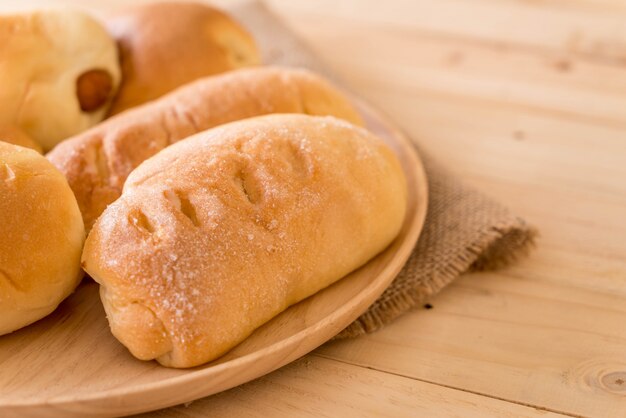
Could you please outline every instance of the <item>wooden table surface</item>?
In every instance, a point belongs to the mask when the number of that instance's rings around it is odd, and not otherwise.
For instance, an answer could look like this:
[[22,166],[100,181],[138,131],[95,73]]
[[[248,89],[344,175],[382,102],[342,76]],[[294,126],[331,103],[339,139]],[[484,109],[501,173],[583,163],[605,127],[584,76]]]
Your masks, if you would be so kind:
[[571,416],[626,417],[626,0],[316,0],[269,0],[269,4],[358,92],[382,109],[443,164],[481,190],[506,204],[542,230],[538,247],[528,259],[500,272],[466,275],[432,300],[432,310],[416,309],[376,334],[352,340],[328,343],[301,360],[256,381],[194,403],[148,414],[155,417],[276,416]]

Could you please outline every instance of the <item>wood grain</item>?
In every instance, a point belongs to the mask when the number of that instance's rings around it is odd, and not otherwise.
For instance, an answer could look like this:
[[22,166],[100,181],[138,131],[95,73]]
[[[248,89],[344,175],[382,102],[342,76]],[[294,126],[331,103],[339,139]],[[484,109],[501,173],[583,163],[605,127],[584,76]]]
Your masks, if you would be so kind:
[[[574,415],[597,416],[623,416],[625,392],[618,381],[626,369],[624,319],[626,314],[621,297],[570,291],[563,296],[558,286],[531,282],[527,278],[505,277],[498,275],[477,275],[460,280],[453,291],[445,291],[432,303],[433,308],[419,315],[406,316],[381,332],[356,340],[329,344],[317,352],[327,357],[457,388],[461,388],[522,404],[529,404]],[[384,355],[392,351],[394,356]]]
[[[378,84],[403,90],[406,98],[422,92],[433,92],[466,100],[478,100],[483,103],[504,105],[522,110],[547,113],[554,117],[614,123],[622,127],[626,126],[626,110],[623,105],[626,86],[623,67],[602,65],[559,50],[535,50],[513,45],[504,46],[490,41],[471,39],[458,39],[429,32],[411,31],[397,27],[375,26],[367,22],[350,22],[350,33],[341,30],[350,18],[327,17],[321,20],[310,14],[297,14],[298,24],[293,29],[319,47],[315,49],[347,79],[356,78],[355,86],[362,86],[364,79],[376,79]],[[353,49],[356,40],[367,38],[374,29],[377,35],[368,41],[369,49]],[[389,60],[394,61],[394,76],[388,79],[384,76]],[[330,43],[334,44],[332,49],[323,48]],[[387,48],[392,42],[396,48]],[[362,90],[369,91],[367,83]],[[406,52],[398,55],[398,50]]]
[[[542,410],[510,403],[444,387],[396,375],[392,375],[323,358],[314,355],[300,360],[258,380],[188,405],[183,405],[167,410],[134,417],[139,418],[155,417],[204,418],[209,413],[213,416],[259,417],[262,410],[265,416],[290,418],[295,416],[304,417],[348,417],[352,416],[367,417],[454,417],[544,417],[549,418],[563,416]],[[339,397],[336,393],[349,391],[353,396]]]
[[[606,56],[576,54],[550,39],[538,46],[529,39],[498,43],[508,35],[507,29],[497,25],[497,32],[483,36],[458,35],[474,22],[454,20],[458,26],[435,30],[417,23],[415,30],[402,24],[390,26],[375,14],[386,14],[372,3],[345,31],[348,18],[340,12],[317,20],[323,9],[311,12],[309,6],[291,2],[286,8],[298,25],[294,27],[321,55],[357,89],[396,117],[423,148],[469,182],[504,202],[539,226],[542,234],[539,247],[531,258],[501,273],[479,274],[462,279],[432,301],[433,310],[412,313],[376,334],[357,340],[331,343],[316,351],[320,355],[345,362],[554,411],[583,416],[623,416],[626,412],[626,325],[626,223],[623,217],[626,206],[626,93],[623,88],[625,67]],[[364,48],[354,50],[355,39],[375,33],[379,35]],[[496,11],[508,3],[531,10],[535,8],[518,2],[491,3]],[[461,10],[478,2],[456,2]],[[528,36],[547,36],[552,27]],[[589,37],[606,35],[589,28]],[[476,12],[482,17],[489,20],[489,13]],[[590,24],[592,14],[583,23]]]
[[427,205],[427,185],[424,171],[414,147],[404,136],[367,105],[353,99],[367,127],[385,141],[397,154],[407,179],[407,215],[397,238],[383,251],[363,266],[327,288],[289,308],[254,332],[251,336],[225,355],[206,365],[186,370],[167,369],[152,362],[142,362],[133,358],[111,335],[98,295],[98,286],[89,280],[53,314],[31,326],[0,338],[0,415],[7,418],[15,416],[51,417],[116,416],[153,410],[195,400],[236,386],[268,373],[304,355],[330,339],[353,321],[375,301],[399,272],[414,248],[424,223]]
[[[285,1],[281,0],[269,0],[275,8],[299,24],[303,16],[323,24],[328,18],[340,18],[357,25],[364,23],[377,26],[377,31],[383,32],[390,27],[405,29],[409,33],[429,32],[445,38],[457,40],[462,43],[466,41],[482,41],[508,48],[526,48],[539,52],[547,50],[558,50],[563,53],[570,53],[580,58],[618,66],[624,63],[626,40],[626,27],[624,20],[626,13],[626,5],[618,0],[605,0],[608,4],[602,4],[593,0],[574,0],[570,1],[542,0],[438,0],[436,4],[428,0],[395,0],[391,3],[373,0],[337,2],[332,0],[319,0],[315,2],[304,0]],[[395,42],[402,42],[402,38],[396,38]],[[393,44],[391,50],[399,51]],[[344,35],[353,31],[343,30]]]

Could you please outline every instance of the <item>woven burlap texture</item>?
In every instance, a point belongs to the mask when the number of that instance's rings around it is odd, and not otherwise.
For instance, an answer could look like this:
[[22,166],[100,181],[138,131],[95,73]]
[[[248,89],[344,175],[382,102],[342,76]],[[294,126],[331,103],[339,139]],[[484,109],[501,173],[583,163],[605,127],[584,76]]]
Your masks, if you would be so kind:
[[[535,229],[509,211],[506,207],[465,185],[461,180],[445,171],[431,157],[421,153],[428,179],[429,191],[429,204],[425,224],[419,240],[408,261],[399,274],[376,302],[354,322],[335,338],[354,337],[375,331],[405,312],[423,303],[465,272],[476,270],[489,270],[504,267],[529,251],[537,234]],[[309,68],[341,83],[324,67],[310,50],[277,16],[261,3],[252,0],[234,5],[229,9],[233,16],[252,32],[262,52],[264,62],[268,64]]]

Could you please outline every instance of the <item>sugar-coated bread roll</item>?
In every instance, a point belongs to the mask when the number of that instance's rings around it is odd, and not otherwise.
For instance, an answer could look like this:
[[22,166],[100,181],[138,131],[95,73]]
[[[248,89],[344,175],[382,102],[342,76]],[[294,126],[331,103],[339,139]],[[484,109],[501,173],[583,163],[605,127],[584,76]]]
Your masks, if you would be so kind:
[[41,146],[37,143],[21,129],[14,125],[8,125],[6,126],[0,126],[0,141],[32,149],[36,151],[41,154],[43,152]]
[[260,57],[253,39],[249,33],[224,13],[206,4],[194,3],[166,2],[138,5],[110,17],[106,22],[109,31],[118,41],[120,49],[123,81],[110,113],[114,114],[157,98],[182,85],[202,77],[260,63]]
[[73,291],[82,276],[80,261],[85,232],[77,203],[63,175],[41,155],[31,149],[0,142],[0,234],[0,336],[27,325],[51,313],[65,297]]
[[305,70],[265,67],[239,70],[216,76],[208,77],[182,87],[158,100],[120,114],[83,133],[60,144],[47,157],[66,177],[77,198],[87,230],[110,203],[119,197],[128,174],[143,161],[173,143],[195,133],[231,121],[271,113],[305,113],[315,115],[332,115],[359,124],[361,119],[346,98],[322,78]]
[[198,134],[176,144],[141,164],[128,178],[122,196],[101,215],[87,239],[83,256],[83,267],[101,286],[101,296],[113,334],[140,360],[154,359],[168,367],[192,367],[214,359],[244,340],[251,332],[291,305],[311,295],[367,262],[396,238],[404,219],[406,208],[406,182],[398,159],[386,145],[368,131],[336,118],[281,114],[264,116],[227,124]]

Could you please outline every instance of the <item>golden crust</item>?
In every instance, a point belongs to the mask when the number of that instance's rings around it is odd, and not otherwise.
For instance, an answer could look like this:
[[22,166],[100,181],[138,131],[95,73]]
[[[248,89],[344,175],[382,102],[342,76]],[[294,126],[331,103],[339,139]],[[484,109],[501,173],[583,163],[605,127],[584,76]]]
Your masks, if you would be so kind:
[[[14,124],[23,130],[46,151],[51,150],[60,141],[87,129],[103,119],[120,80],[120,72],[116,45],[103,26],[88,14],[77,11],[60,9],[0,16],[0,108],[0,126]],[[83,74],[96,69],[109,77],[110,84],[108,94],[96,109],[82,111],[77,83]]]
[[63,299],[73,291],[82,276],[80,259],[85,232],[77,203],[64,177],[42,156],[34,151],[22,147],[0,142],[0,228],[0,335],[10,332],[36,321],[53,311]]
[[9,125],[0,127],[0,141],[15,145],[17,145],[35,150],[40,154],[44,153],[41,146],[37,143],[21,129],[13,125]]
[[116,116],[85,132],[58,145],[47,157],[66,177],[77,198],[88,231],[109,203],[114,201],[121,193],[124,182],[132,170],[145,160],[171,144],[193,134],[227,122],[270,113],[306,113],[314,115],[332,115],[360,125],[361,119],[346,98],[322,78],[306,70],[264,67],[233,71],[222,75],[205,78],[175,90],[162,98]]
[[130,175],[121,198],[107,208],[93,228],[84,246],[83,267],[102,287],[101,295],[113,333],[138,359],[155,359],[165,366],[190,368],[218,357],[247,337],[252,331],[288,307],[322,289],[363,264],[387,246],[398,234],[406,212],[406,183],[398,159],[382,141],[365,130],[335,118],[285,114],[264,116],[235,122],[194,135],[147,160]]
[[110,110],[110,114],[115,114],[157,98],[181,86],[199,78],[224,72],[242,67],[260,64],[260,58],[254,41],[250,34],[228,16],[213,7],[197,3],[167,3],[140,4],[108,19],[106,23],[109,31],[118,42],[120,53],[123,81],[118,94]]

